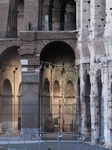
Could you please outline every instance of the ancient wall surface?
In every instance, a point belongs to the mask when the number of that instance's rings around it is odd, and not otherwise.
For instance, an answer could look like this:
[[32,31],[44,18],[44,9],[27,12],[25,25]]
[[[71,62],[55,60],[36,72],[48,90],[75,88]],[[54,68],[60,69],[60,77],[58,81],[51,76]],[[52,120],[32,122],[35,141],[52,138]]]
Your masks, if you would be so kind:
[[5,1],[1,0],[0,1],[0,21],[1,19],[0,28],[0,38],[3,37],[5,37],[6,33],[7,24],[8,18],[9,2],[9,0],[3,0]]
[[[50,57],[52,52],[46,50],[46,47],[51,50],[50,44],[57,42],[61,42],[69,45],[75,54],[75,59],[72,61],[75,65],[74,69],[74,73],[76,73],[75,83],[76,93],[76,111],[77,119],[76,123],[77,127],[77,131],[82,134],[83,139],[85,140],[87,136],[91,138],[92,143],[95,144],[99,143],[101,136],[104,141],[106,147],[112,147],[111,141],[112,131],[112,109],[111,105],[112,101],[111,94],[112,96],[112,51],[111,53],[112,45],[112,21],[111,17],[112,11],[112,5],[111,0],[76,0],[76,10],[70,5],[75,3],[71,0],[69,0],[68,4],[66,5],[65,1],[57,1],[52,4],[45,1],[40,2],[36,0],[24,0],[24,17],[23,21],[19,20],[21,26],[19,26],[18,30],[25,30],[19,33],[20,38],[16,39],[11,39],[1,38],[5,37],[5,32],[7,28],[8,15],[9,7],[9,0],[0,0],[0,21],[1,19],[0,28],[0,60],[2,60],[2,55],[5,55],[4,50],[10,51],[9,47],[16,47],[20,56],[21,64],[22,86],[22,105],[32,104],[33,110],[32,112],[30,107],[23,107],[22,112],[23,115],[22,120],[22,130],[30,131],[32,129],[35,133],[42,124],[40,124],[40,103],[42,98],[41,92],[41,88],[44,83],[44,78],[47,77],[49,81],[49,85],[51,88],[51,83],[49,78],[47,76],[52,69],[48,68],[43,71],[43,84],[41,83],[40,76],[41,70],[43,66],[42,61],[40,57],[44,49],[46,53],[48,59],[44,60],[50,62],[55,63],[55,59],[57,55],[57,53],[53,53],[52,57]],[[55,103],[62,93],[57,93],[55,88],[59,88],[57,82],[54,88],[54,93],[56,92],[57,96],[53,95],[53,88],[51,93],[51,96]],[[1,77],[4,76],[5,78],[8,71],[3,72],[5,73],[1,73]],[[64,59],[66,65],[66,60],[70,61],[66,55]],[[72,15],[76,13],[76,22]],[[73,20],[73,24],[71,26],[70,21]],[[61,71],[60,73],[57,71],[59,76],[61,76]],[[30,113],[31,115],[30,117],[26,116]],[[35,31],[38,29],[44,31]],[[66,49],[61,45],[64,51]],[[50,97],[50,91],[47,96]],[[52,110],[49,107],[48,112]],[[64,10],[67,12],[64,15]],[[60,9],[61,14],[58,13]],[[75,28],[78,31],[74,31]],[[54,70],[54,77],[56,77],[55,75]],[[60,19],[60,14],[62,16]],[[61,49],[57,47],[58,50]],[[59,59],[57,61],[59,64]],[[34,103],[36,105],[33,107]],[[59,109],[57,107],[57,112]],[[76,27],[72,28],[76,25]],[[59,50],[58,54],[60,54]],[[43,95],[43,99],[45,98]],[[70,31],[63,31],[68,30]]]
[[39,9],[38,11],[39,5],[39,1],[35,0],[24,0],[24,20],[25,30],[29,30],[29,26],[30,26],[30,30],[37,30],[38,21],[38,17],[39,13],[38,15]]

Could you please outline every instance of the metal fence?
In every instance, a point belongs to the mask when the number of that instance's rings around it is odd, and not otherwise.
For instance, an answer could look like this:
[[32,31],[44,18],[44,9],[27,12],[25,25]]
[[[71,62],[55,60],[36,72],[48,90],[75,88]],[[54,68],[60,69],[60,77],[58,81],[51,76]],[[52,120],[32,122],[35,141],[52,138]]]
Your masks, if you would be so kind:
[[[4,148],[10,150],[62,150],[90,150],[88,149],[95,150],[104,150],[104,139],[101,137],[99,137],[100,141],[98,146],[95,146],[91,145],[91,133],[87,135],[84,135],[80,134],[79,130],[76,130],[77,126],[75,126],[76,122],[75,122],[78,118],[80,121],[80,113],[76,108],[76,104],[72,103],[64,103],[66,104],[58,103],[50,105],[50,103],[45,104],[41,105],[43,108],[40,112],[41,112],[39,115],[37,111],[35,111],[41,106],[39,105],[33,103],[33,102],[25,104],[21,104],[21,102],[17,104],[14,104],[14,105],[7,100],[8,101],[4,101],[0,106],[2,108],[0,114],[1,125],[0,126],[0,148],[2,149]],[[21,117],[29,117],[30,115],[30,118],[34,117],[40,116],[42,115],[41,121],[40,122],[47,125],[46,130],[48,129],[50,131],[37,131],[39,132],[27,131],[21,130]],[[12,118],[14,118],[14,115],[18,123],[18,127],[17,132],[13,131],[11,131],[12,127]],[[32,124],[32,120],[30,119],[29,124],[30,125]],[[22,111],[23,108],[29,111]],[[86,140],[83,139],[83,137],[86,137]],[[52,131],[52,124],[54,128]],[[62,120],[65,119],[65,121]],[[14,110],[16,111],[11,111]],[[47,123],[44,122],[46,121]]]
[[[32,134],[31,138],[27,138],[29,133],[25,132],[19,133],[18,134],[12,133],[8,131],[6,134],[2,134],[0,137],[0,149],[12,150],[90,150],[88,149],[95,150],[106,150],[103,146],[103,140],[104,139],[100,138],[100,142],[98,146],[92,145],[91,146],[91,141],[86,141],[85,143],[82,139],[82,135],[77,134],[73,134],[73,136],[72,140],[63,140],[63,134],[61,133],[53,133],[41,132],[35,133],[35,137],[34,139],[34,134]],[[51,140],[45,140],[45,136],[49,136],[56,137],[55,140],[49,139]]]

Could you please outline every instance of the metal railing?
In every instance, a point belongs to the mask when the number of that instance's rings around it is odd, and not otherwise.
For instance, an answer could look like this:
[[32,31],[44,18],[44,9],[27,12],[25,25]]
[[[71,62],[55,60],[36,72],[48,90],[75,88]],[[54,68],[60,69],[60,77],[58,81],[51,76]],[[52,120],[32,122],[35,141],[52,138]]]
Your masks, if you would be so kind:
[[[1,135],[0,138],[0,147],[4,148],[8,150],[16,150],[14,149],[21,150],[70,150],[85,150],[89,149],[94,150],[105,150],[107,149],[103,147],[104,138],[103,140],[102,137],[99,137],[100,141],[99,145],[91,145],[91,142],[85,142],[82,140],[82,136],[85,136],[77,133],[76,135],[75,133],[72,140],[64,140],[63,138],[64,134],[62,133],[52,133],[44,132],[30,133],[30,137],[28,132],[20,132],[18,135],[14,133],[12,133],[8,131],[5,135]],[[45,140],[44,138],[45,134],[48,138],[50,136],[54,137],[55,134],[55,140]],[[5,136],[4,137],[7,139],[3,141],[1,141],[1,137]],[[35,133],[35,138],[32,138],[32,135],[33,137]],[[86,136],[84,137],[88,136],[89,135],[85,135]],[[31,138],[26,138],[29,137]],[[91,140],[91,137],[90,138]]]

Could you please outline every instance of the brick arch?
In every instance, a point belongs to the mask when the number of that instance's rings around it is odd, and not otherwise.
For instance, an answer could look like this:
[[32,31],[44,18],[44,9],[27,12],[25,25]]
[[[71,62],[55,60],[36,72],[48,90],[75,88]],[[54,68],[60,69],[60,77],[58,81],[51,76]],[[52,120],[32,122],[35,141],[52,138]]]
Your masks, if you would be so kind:
[[77,55],[75,51],[76,45],[74,41],[75,40],[42,40],[41,43],[39,43],[38,47],[39,45],[38,50],[38,51],[40,55],[44,47],[53,42],[63,42],[69,45],[73,50],[75,54],[76,57]]
[[[12,41],[8,40],[10,41],[7,40],[5,41],[4,42],[0,48],[0,55],[7,49],[11,47],[16,47],[20,48],[21,46],[21,41],[17,40],[10,40]],[[18,50],[18,52],[19,52],[19,51]]]

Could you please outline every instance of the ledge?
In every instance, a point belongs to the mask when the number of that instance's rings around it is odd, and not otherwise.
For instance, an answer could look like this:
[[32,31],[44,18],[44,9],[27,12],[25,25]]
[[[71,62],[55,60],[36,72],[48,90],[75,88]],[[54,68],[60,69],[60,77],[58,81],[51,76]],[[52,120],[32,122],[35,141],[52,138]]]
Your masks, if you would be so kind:
[[52,40],[52,39],[56,40],[65,39],[70,39],[68,40],[72,39],[76,40],[77,39],[76,36],[78,32],[77,30],[72,30],[74,31],[20,31],[20,40],[24,41],[28,41],[43,40]]

